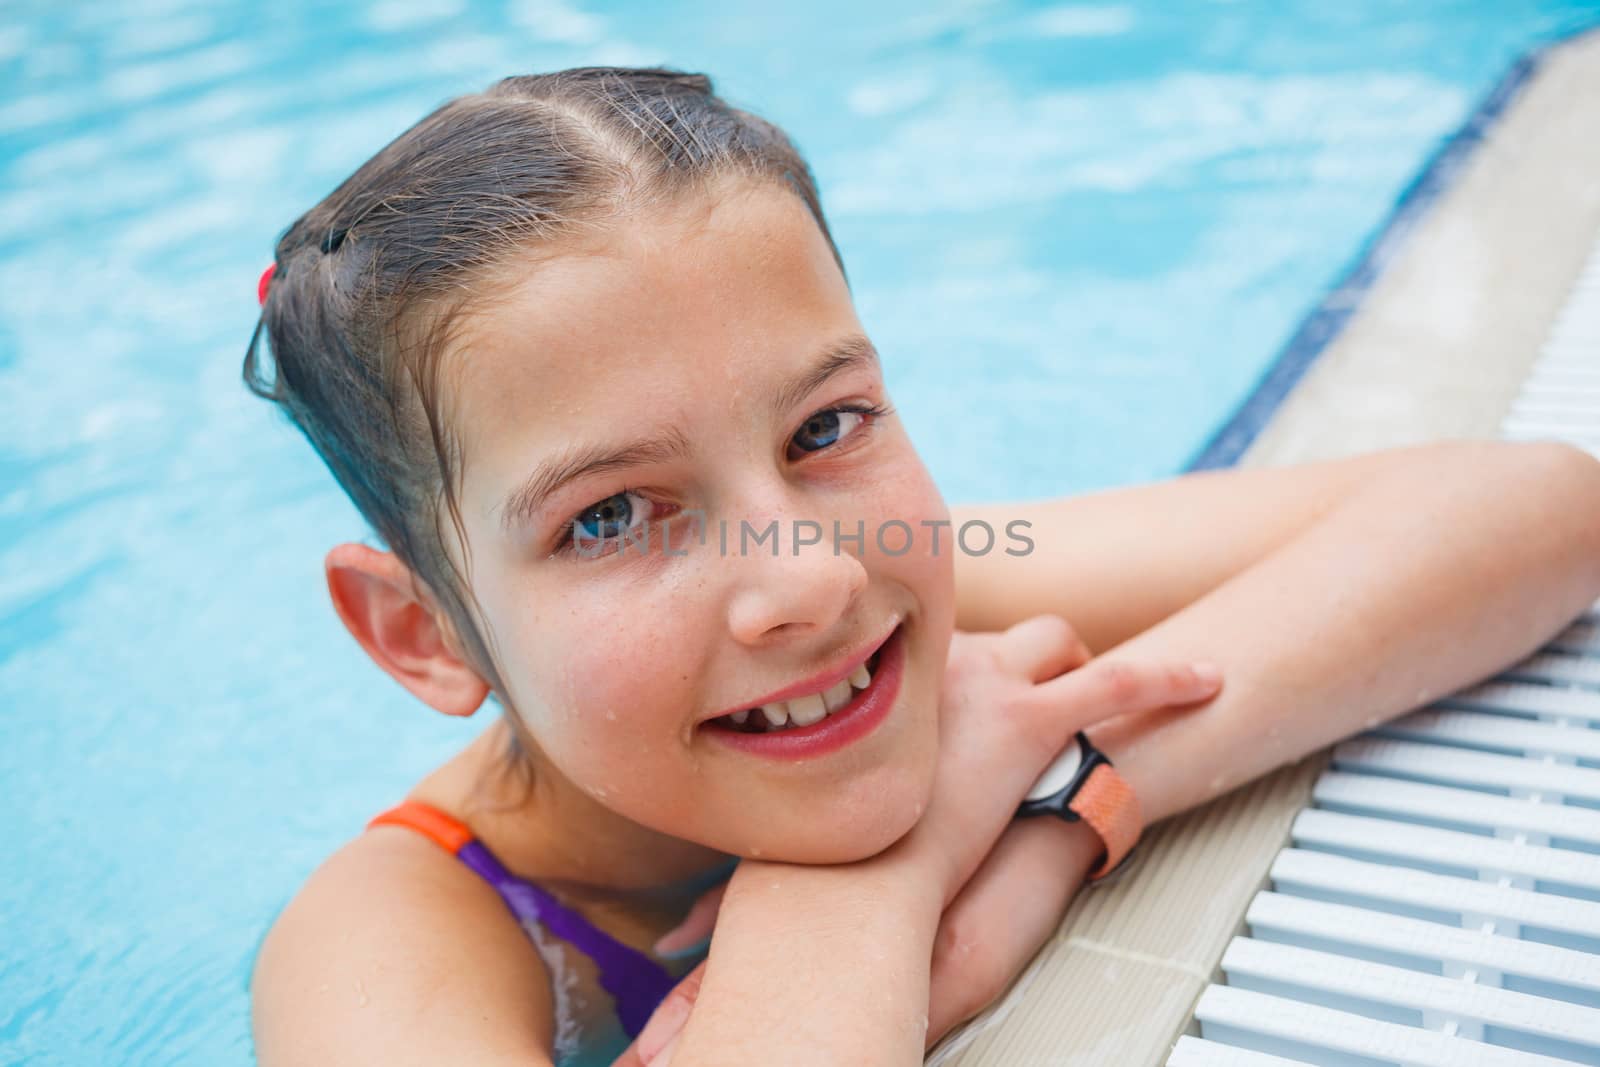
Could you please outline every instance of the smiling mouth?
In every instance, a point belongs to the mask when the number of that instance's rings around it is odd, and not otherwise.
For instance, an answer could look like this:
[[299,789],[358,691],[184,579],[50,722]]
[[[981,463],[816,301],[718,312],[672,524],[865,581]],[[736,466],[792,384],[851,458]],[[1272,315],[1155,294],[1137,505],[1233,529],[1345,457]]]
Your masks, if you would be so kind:
[[713,728],[748,734],[780,733],[813,725],[849,706],[859,693],[870,687],[882,653],[881,646],[846,678],[823,692],[745,709],[709,720],[707,725]]

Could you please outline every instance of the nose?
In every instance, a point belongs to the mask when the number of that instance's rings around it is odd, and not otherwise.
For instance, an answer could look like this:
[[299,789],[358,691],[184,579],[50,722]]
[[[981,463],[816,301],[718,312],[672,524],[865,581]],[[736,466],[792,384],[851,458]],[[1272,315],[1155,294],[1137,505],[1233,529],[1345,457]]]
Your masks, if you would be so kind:
[[861,560],[832,538],[830,524],[824,523],[820,542],[808,543],[818,534],[802,520],[779,519],[777,540],[760,544],[738,544],[731,537],[726,564],[733,566],[735,577],[728,603],[728,626],[735,640],[750,647],[761,647],[787,639],[827,631],[848,614],[855,599],[867,583],[867,572]]

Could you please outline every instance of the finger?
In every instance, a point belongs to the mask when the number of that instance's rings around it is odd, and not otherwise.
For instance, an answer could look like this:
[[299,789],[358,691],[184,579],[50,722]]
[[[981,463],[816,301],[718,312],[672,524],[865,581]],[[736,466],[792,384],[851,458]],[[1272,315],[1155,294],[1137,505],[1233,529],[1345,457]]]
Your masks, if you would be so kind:
[[1221,688],[1221,671],[1207,663],[1155,664],[1101,657],[1074,671],[1037,686],[1033,695],[1044,706],[1071,708],[1075,728],[1129,713],[1171,707],[1198,708]]
[[631,1044],[612,1062],[611,1067],[670,1067],[670,1063],[681,1036],[681,1030],[673,1035],[668,1041],[651,1059],[647,1060],[640,1055],[637,1042]]
[[1035,683],[1053,678],[1080,665],[1089,658],[1089,651],[1067,621],[1057,615],[1038,615],[1015,624],[995,638],[995,650],[1004,665]]
[[701,963],[679,982],[656,1009],[636,1040],[633,1046],[639,1059],[647,1066],[657,1059],[682,1029],[697,998],[704,975],[705,963]]
[[669,1067],[681,1036],[681,1031],[672,1037],[656,1056],[645,1063],[645,1067]]
[[[1008,988],[1053,933],[1099,850],[1099,844],[1083,826],[1054,820],[1023,820],[1008,827],[986,859],[944,913],[930,979],[929,1027],[926,1047],[930,1049],[954,1027],[982,1010]],[[983,967],[970,966],[974,949],[985,954]],[[968,937],[981,941],[981,945],[963,944]]]
[[659,939],[653,947],[656,954],[669,958],[676,958],[688,955],[700,946],[711,935],[728,883],[724,882],[698,897],[683,922]]

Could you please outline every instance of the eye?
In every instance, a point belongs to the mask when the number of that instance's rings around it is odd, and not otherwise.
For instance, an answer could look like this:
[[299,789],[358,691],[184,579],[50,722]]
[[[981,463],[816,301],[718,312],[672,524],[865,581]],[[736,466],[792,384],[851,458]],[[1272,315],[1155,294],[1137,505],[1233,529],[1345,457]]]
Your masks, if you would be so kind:
[[810,416],[791,438],[791,446],[803,453],[811,453],[823,450],[848,437],[871,419],[889,413],[886,408],[878,406],[841,406],[820,411]]
[[592,504],[575,515],[566,526],[566,541],[592,552],[599,551],[596,542],[618,541],[639,523],[649,523],[654,505],[649,500],[632,491],[623,491]]

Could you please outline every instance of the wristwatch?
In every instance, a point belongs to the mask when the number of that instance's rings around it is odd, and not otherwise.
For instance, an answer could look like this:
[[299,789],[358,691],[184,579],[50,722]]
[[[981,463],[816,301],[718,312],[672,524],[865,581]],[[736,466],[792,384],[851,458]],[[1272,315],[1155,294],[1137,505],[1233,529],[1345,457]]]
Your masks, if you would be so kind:
[[1070,822],[1082,820],[1096,832],[1105,846],[1105,860],[1088,876],[1091,881],[1101,880],[1120,868],[1132,853],[1142,831],[1142,819],[1136,795],[1105,754],[1093,746],[1084,732],[1078,731],[1075,745],[1068,748],[1045,770],[1018,808],[1017,818],[1051,814]]

